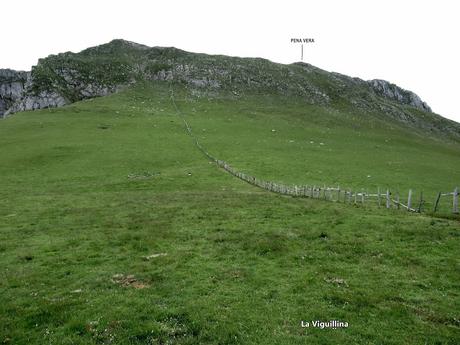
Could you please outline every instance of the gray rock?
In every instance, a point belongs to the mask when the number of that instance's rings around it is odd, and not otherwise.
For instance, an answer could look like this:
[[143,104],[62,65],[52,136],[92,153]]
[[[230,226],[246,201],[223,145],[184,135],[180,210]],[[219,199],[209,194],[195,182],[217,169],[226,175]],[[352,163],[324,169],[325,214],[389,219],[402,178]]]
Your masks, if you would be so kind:
[[0,117],[3,117],[5,114],[15,103],[20,101],[24,96],[27,85],[29,85],[30,77],[30,72],[16,71],[9,69],[0,69]]
[[395,100],[400,103],[412,106],[423,111],[427,111],[431,112],[431,109],[428,104],[422,101],[419,96],[412,92],[401,88],[396,85],[384,80],[374,79],[367,82],[372,88],[376,93],[388,99]]
[[68,104],[68,103],[62,96],[55,92],[42,92],[37,95],[27,95],[12,105],[9,109],[5,111],[4,116],[17,112],[21,111],[42,109],[43,108],[48,108],[59,107]]
[[4,102],[2,98],[0,98],[0,117],[2,117],[2,116],[5,112],[7,110],[7,106],[5,102]]
[[[37,92],[33,88],[34,84],[34,80],[31,72],[16,71],[9,69],[0,69],[0,118],[21,111],[58,107],[71,103],[66,97],[60,93],[56,87],[51,90],[43,89]],[[58,71],[63,80],[66,82],[68,87],[74,90],[79,100],[100,96],[105,96],[119,90],[122,86],[110,86],[102,85],[96,82],[82,82],[78,71],[64,68]]]
[[0,69],[0,117],[4,117],[8,115],[19,111],[32,110],[51,107],[58,107],[69,103],[61,95],[54,91],[43,91],[35,95],[31,90],[33,82],[30,72],[16,71],[8,69]]

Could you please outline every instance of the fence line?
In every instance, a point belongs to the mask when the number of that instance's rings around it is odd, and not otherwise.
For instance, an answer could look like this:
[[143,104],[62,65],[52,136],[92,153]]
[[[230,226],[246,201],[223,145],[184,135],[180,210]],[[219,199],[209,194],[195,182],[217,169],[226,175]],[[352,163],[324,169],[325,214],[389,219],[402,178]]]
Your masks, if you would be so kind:
[[[227,162],[217,159],[204,149],[192,131],[191,127],[186,120],[184,115],[176,105],[172,88],[170,88],[170,98],[177,113],[181,118],[188,133],[193,139],[197,148],[209,159],[214,162],[220,167],[232,175],[250,184],[274,193],[298,197],[306,197],[353,204],[360,204],[364,205],[374,199],[380,207],[383,200],[387,209],[394,207],[398,209],[402,208],[410,212],[416,212],[421,213],[426,202],[423,198],[423,192],[420,193],[420,198],[416,207],[413,207],[414,202],[412,189],[409,189],[406,204],[401,202],[399,192],[395,193],[394,199],[391,192],[388,188],[382,193],[378,187],[377,193],[373,194],[361,190],[361,192],[350,189],[341,189],[340,186],[334,187],[321,187],[314,185],[287,185],[259,179],[255,177],[239,171],[230,166]],[[439,192],[435,200],[433,212],[437,212],[439,208],[440,197],[453,196],[452,212],[458,214],[459,212],[458,206],[459,190],[457,186],[453,192],[443,193]]]

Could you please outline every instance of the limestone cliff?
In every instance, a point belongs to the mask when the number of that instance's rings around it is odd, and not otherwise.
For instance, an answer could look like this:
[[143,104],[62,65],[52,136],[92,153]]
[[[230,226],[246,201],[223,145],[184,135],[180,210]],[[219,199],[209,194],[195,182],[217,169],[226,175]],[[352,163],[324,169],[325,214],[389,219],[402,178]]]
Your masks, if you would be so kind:
[[19,111],[32,110],[50,107],[56,107],[64,105],[68,103],[61,95],[54,91],[46,91],[44,90],[37,93],[32,91],[33,79],[30,72],[16,71],[8,69],[0,69],[0,117]]
[[377,93],[386,98],[394,100],[402,104],[412,106],[423,111],[431,112],[431,109],[428,104],[422,101],[419,96],[412,92],[401,88],[396,85],[384,80],[375,79],[367,82]]

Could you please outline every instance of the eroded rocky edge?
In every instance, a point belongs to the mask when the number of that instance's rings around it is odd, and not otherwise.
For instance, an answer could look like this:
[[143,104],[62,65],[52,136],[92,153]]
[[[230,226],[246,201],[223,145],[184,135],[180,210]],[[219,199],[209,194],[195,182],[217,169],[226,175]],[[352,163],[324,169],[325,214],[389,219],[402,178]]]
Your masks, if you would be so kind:
[[[34,92],[33,87],[33,78],[31,72],[17,71],[9,69],[0,69],[0,117],[5,117],[16,112],[46,108],[51,108],[63,106],[72,103],[69,99],[62,95],[58,92],[53,90],[42,90],[38,92]],[[115,87],[106,87],[95,84],[80,85],[81,99],[109,95],[118,89]]]

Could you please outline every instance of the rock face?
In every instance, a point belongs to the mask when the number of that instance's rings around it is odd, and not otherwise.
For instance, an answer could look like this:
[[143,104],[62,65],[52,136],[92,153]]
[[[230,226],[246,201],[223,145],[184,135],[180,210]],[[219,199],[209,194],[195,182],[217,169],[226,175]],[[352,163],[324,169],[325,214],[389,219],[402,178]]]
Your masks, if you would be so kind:
[[8,69],[0,69],[0,117],[2,117],[15,103],[20,101],[24,97],[25,91],[26,86],[30,80],[30,72],[15,71]]
[[59,107],[65,105],[69,103],[62,96],[55,92],[49,92],[43,91],[35,95],[26,93],[25,97],[21,99],[17,102],[12,105],[4,114],[5,116],[11,113],[19,112],[20,111],[33,110],[45,108]]
[[30,72],[16,71],[8,69],[0,69],[0,117],[3,117],[15,112],[28,110],[32,110],[51,107],[56,107],[64,105],[68,103],[61,95],[53,91],[42,91],[38,93],[32,92],[33,79]]
[[425,111],[431,112],[431,108],[424,102],[415,93],[403,89],[394,84],[392,84],[384,80],[375,79],[367,82],[373,89],[376,92],[382,96],[389,99],[394,100],[400,103],[415,107],[420,110]]

